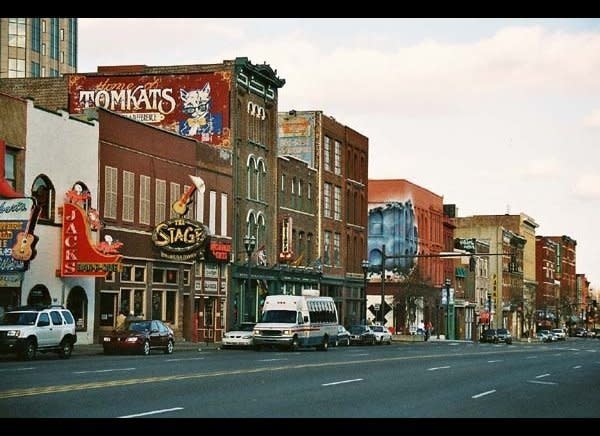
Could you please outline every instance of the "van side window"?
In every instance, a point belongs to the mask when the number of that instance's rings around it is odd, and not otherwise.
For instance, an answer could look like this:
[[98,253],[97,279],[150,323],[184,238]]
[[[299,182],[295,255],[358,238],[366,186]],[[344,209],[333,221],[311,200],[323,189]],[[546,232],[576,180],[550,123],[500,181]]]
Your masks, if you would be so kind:
[[302,314],[301,312],[297,312],[297,324],[302,324],[304,323]]

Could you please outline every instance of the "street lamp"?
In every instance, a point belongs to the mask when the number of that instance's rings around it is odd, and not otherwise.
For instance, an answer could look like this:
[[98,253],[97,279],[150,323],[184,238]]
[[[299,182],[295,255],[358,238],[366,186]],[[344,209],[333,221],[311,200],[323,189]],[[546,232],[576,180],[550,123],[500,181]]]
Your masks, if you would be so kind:
[[[367,260],[362,260],[361,265],[363,272],[363,277],[364,281],[363,285],[364,301],[364,309],[362,313],[364,314],[364,323],[361,323],[365,325],[367,324],[367,275],[369,267],[369,261]],[[361,320],[362,322],[362,317]]]
[[382,252],[381,275],[381,302],[379,310],[380,319],[381,325],[385,326],[384,317],[385,291],[384,287],[385,283],[385,270],[386,256],[385,243],[382,246]]
[[[244,246],[246,250],[247,256],[247,265],[248,267],[246,285],[246,294],[247,296],[245,301],[249,298],[251,290],[251,256],[253,252],[256,245],[256,238],[253,236],[246,236],[244,239]],[[256,314],[256,306],[254,310]],[[246,320],[241,320],[244,321]]]
[[449,339],[450,334],[449,333],[449,305],[450,289],[451,283],[450,279],[446,279],[445,282],[446,302],[446,339]]

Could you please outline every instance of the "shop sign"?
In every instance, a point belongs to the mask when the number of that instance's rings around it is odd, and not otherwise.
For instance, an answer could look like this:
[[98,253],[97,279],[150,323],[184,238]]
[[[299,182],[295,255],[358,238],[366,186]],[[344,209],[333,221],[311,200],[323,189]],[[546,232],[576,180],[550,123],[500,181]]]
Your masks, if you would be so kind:
[[22,272],[28,269],[29,261],[35,257],[36,253],[35,246],[38,239],[33,233],[40,209],[35,204],[33,198],[13,198],[0,200],[0,274],[5,273]]
[[211,238],[208,247],[207,253],[209,259],[221,262],[225,262],[229,261],[232,249],[232,245],[231,240],[227,239],[217,238]]
[[191,260],[195,259],[200,260],[204,260],[204,250],[208,233],[208,229],[202,223],[190,220],[186,218],[175,218],[163,222],[157,225],[152,234],[152,240],[155,246],[160,249],[161,257],[172,260]]

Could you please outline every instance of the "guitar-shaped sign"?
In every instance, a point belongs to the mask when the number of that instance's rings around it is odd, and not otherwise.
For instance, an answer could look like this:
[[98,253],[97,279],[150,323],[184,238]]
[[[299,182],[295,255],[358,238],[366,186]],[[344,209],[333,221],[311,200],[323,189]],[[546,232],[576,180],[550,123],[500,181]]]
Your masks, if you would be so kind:
[[179,215],[184,215],[186,214],[191,195],[198,189],[202,194],[204,193],[205,185],[203,180],[199,177],[189,175],[193,183],[193,185],[176,201],[172,205],[173,211]]
[[36,242],[36,238],[33,233],[29,233],[31,227],[34,226],[39,214],[42,209],[35,205],[32,210],[30,218],[24,231],[18,233],[17,236],[16,241],[12,248],[12,257],[17,260],[27,262],[33,258],[34,252],[33,246]]

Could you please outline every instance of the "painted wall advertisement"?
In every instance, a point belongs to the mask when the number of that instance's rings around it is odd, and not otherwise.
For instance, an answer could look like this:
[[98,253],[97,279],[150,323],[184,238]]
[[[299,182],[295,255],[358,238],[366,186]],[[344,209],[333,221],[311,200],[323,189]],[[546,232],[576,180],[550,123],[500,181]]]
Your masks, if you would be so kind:
[[284,155],[289,154],[307,162],[311,167],[315,167],[314,150],[314,131],[315,119],[314,114],[310,113],[306,114],[300,114],[296,113],[295,115],[283,114],[279,115],[278,131],[279,141],[279,154]]
[[31,198],[0,199],[0,281],[15,283],[18,281],[15,276],[8,275],[25,271],[28,267],[29,262],[35,255],[35,245],[37,238],[32,234],[37,216],[34,216],[34,200]]
[[226,72],[210,72],[204,73],[169,75],[108,75],[96,76],[76,74],[69,76],[69,113],[81,113],[88,107],[101,107],[139,121],[176,132],[183,136],[188,136],[203,142],[215,145],[230,146],[230,122],[229,118],[230,74]]

